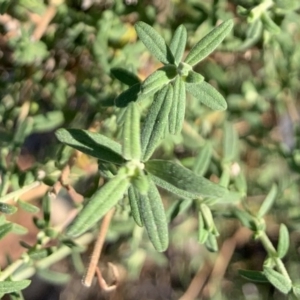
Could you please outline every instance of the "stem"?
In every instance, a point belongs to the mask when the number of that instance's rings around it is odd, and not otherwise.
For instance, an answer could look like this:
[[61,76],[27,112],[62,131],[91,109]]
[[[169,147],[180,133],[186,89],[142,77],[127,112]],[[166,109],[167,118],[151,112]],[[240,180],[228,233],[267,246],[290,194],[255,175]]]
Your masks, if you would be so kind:
[[[9,173],[5,173],[4,177],[3,175],[3,179],[0,189],[0,196],[2,196],[6,194],[9,187],[10,181],[10,173],[8,172]],[[1,199],[0,197],[0,202],[2,202]]]
[[267,252],[269,256],[273,258],[276,266],[277,270],[288,279],[291,281],[291,279],[281,259],[277,257],[277,252],[270,240],[269,238],[264,231],[260,231],[259,234],[259,238],[264,247]]
[[94,248],[88,268],[85,278],[83,279],[83,283],[86,287],[90,287],[92,283],[93,278],[94,278],[98,263],[104,243],[105,239],[109,226],[111,220],[115,211],[115,207],[106,214],[102,222],[101,226],[96,243],[95,244]]
[[[69,255],[74,249],[64,245],[56,251],[47,257],[37,262],[34,267],[30,266],[25,267],[27,263],[27,259],[20,259],[16,261],[5,269],[4,271],[0,273],[0,282],[3,281],[12,275],[14,281],[22,280],[29,278],[34,275],[37,269],[45,269]],[[88,233],[73,241],[78,245],[85,246],[89,244],[95,237],[90,233]],[[20,268],[23,264],[25,268],[14,274],[16,270]]]
[[24,260],[22,259],[18,259],[10,265],[3,271],[0,274],[0,282],[3,281],[11,275],[20,267],[21,267],[24,262]]
[[[27,192],[40,185],[40,181],[36,181],[32,183],[26,186],[25,186],[18,190],[5,195],[0,198],[0,202],[6,203],[4,202],[9,202],[9,200],[20,197],[23,194]],[[4,185],[6,183],[5,181]],[[9,182],[8,183],[9,185]]]

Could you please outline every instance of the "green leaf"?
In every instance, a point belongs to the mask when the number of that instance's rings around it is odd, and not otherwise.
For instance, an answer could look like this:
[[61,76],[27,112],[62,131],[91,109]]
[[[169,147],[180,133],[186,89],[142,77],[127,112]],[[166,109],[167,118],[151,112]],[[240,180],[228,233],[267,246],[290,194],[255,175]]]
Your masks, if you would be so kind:
[[172,104],[173,94],[173,89],[172,85],[167,85],[161,90],[156,94],[153,102],[149,110],[145,121],[143,125],[141,140],[143,157],[143,161],[147,161],[151,156],[163,137],[168,120],[170,109]]
[[193,204],[193,200],[191,199],[181,199],[179,200],[174,202],[168,207],[167,212],[167,219],[169,222],[176,218],[179,214],[183,213],[189,209],[192,205]]
[[131,86],[131,87],[123,92],[119,95],[117,97],[115,100],[115,104],[116,106],[121,108],[125,107],[131,102],[133,102],[137,100],[138,99],[141,88],[141,83],[138,83]]
[[229,191],[226,189],[206,179],[206,178],[195,175],[195,173],[188,169],[178,164],[172,162],[161,160],[151,160],[145,163],[146,172],[149,172],[154,182],[159,186],[177,195],[185,198],[189,198],[193,199],[201,197],[208,197],[216,199],[220,199],[222,201],[227,201],[232,202],[237,200],[238,195]]
[[18,200],[18,202],[17,202],[20,208],[25,211],[31,213],[35,213],[39,212],[40,208],[36,206],[24,201]]
[[199,84],[190,84],[186,83],[186,90],[193,96],[202,103],[214,110],[224,110],[227,108],[227,104],[223,96],[213,87],[209,84],[204,81],[205,82],[203,82]]
[[30,257],[32,259],[36,260],[40,260],[50,255],[51,253],[50,249],[44,249],[46,248],[40,249],[33,248],[28,251],[29,258]]
[[232,20],[227,20],[216,27],[211,31],[194,46],[186,57],[185,62],[193,66],[202,60],[215,50],[220,43],[221,43],[231,30],[232,29],[234,24]]
[[177,70],[175,66],[173,65],[167,65],[157,70],[147,77],[143,83],[142,82],[141,90],[143,94],[147,94],[156,92],[172,80],[177,74]]
[[278,188],[277,187],[275,184],[273,184],[270,191],[263,202],[257,214],[257,217],[260,218],[261,218],[269,211],[273,204],[277,195]]
[[208,235],[208,236],[205,243],[206,248],[211,252],[217,252],[218,250],[218,246],[217,239],[215,235],[209,232]]
[[181,76],[177,76],[173,83],[174,89],[173,98],[170,110],[169,117],[169,133],[172,134],[177,134],[181,132],[184,120],[185,114],[186,96],[184,83],[180,77]]
[[149,180],[145,174],[143,170],[139,169],[138,172],[139,172],[138,175],[133,176],[132,181],[133,186],[135,187],[138,192],[142,195],[146,195],[148,193],[149,187]]
[[215,227],[213,218],[212,213],[210,209],[206,204],[202,203],[200,206],[200,211],[201,211],[205,226],[205,227],[209,232],[213,232],[214,228]]
[[112,68],[111,70],[111,74],[117,79],[123,83],[129,86],[132,86],[140,83],[140,79],[133,73],[126,69],[122,68]]
[[51,197],[53,197],[53,195],[49,192],[47,193],[46,193],[42,200],[42,206],[43,216],[43,220],[47,225],[48,226],[50,222],[51,214]]
[[111,162],[117,164],[121,164],[125,162],[122,156],[121,145],[106,137],[98,133],[90,132],[86,130],[76,129],[60,129],[55,133],[58,140],[64,144],[68,145],[86,154],[96,157],[102,161]]
[[132,186],[130,186],[128,190],[128,197],[132,215],[134,220],[138,226],[143,227],[143,223],[141,219],[140,212],[140,205],[141,197],[137,190]]
[[70,274],[66,273],[57,272],[52,270],[46,269],[37,269],[37,276],[44,280],[45,281],[51,283],[55,285],[62,285],[67,284],[70,280],[72,278]]
[[171,41],[170,44],[170,49],[173,55],[175,60],[175,64],[179,64],[181,60],[184,53],[185,48],[187,39],[187,32],[185,27],[183,26],[185,25],[180,25],[175,31]]
[[193,168],[194,173],[200,176],[203,176],[206,172],[209,166],[211,160],[213,148],[210,142],[207,142],[201,149],[199,152],[198,156],[196,158],[194,163]]
[[[6,223],[0,226],[0,239],[2,239],[2,238],[13,230],[13,224],[11,223]],[[0,292],[1,294],[1,290]]]
[[32,132],[45,132],[53,130],[60,126],[64,123],[64,115],[62,111],[51,111],[53,112],[48,112],[44,114],[37,115],[32,117],[33,119],[33,125]]
[[28,229],[25,227],[15,223],[12,224],[12,229],[11,231],[16,234],[21,235],[23,235],[28,233]]
[[269,267],[264,266],[264,274],[271,284],[281,292],[284,294],[288,294],[292,287],[292,282],[287,278],[285,276]]
[[6,214],[13,214],[17,211],[17,207],[16,207],[12,205],[1,202],[0,203],[0,212]]
[[11,1],[9,0],[2,0],[0,4],[0,14],[2,15],[6,13],[11,3]]
[[262,283],[266,283],[269,282],[264,273],[259,271],[245,270],[239,269],[241,270],[238,270],[240,276],[241,276],[246,279],[250,281]]
[[188,73],[188,75],[184,77],[183,78],[186,83],[198,84],[203,82],[204,81],[204,77],[200,74],[192,70],[191,69]]
[[198,217],[198,241],[200,244],[204,244],[207,241],[209,233],[205,226],[204,220],[201,212],[199,210]]
[[240,172],[236,177],[235,175],[234,182],[234,183],[238,191],[243,195],[247,195],[247,184],[245,176],[246,175],[242,172]]
[[238,135],[232,124],[228,122],[225,122],[224,127],[223,146],[223,160],[226,164],[228,162],[232,162],[237,159],[236,158],[238,151]]
[[150,188],[149,188],[148,195],[142,195],[140,203],[140,213],[142,221],[148,234],[150,240],[157,251],[161,252],[166,250],[168,246],[169,241],[168,232],[168,225],[164,209],[160,195],[154,183],[150,179],[149,181]]
[[138,35],[138,36],[147,48],[158,60],[164,64],[173,64],[174,62],[174,58],[172,53],[165,41],[152,27],[145,23],[140,21],[135,24],[135,28]]
[[258,42],[262,34],[263,28],[262,20],[258,19],[257,20],[249,24],[248,25],[246,36],[246,40],[239,46],[237,50],[240,51],[245,51]]
[[4,215],[0,215],[0,225],[2,225],[6,223],[6,217]]
[[141,152],[140,129],[140,113],[136,103],[135,102],[131,102],[126,109],[124,125],[123,126],[123,148],[122,146],[123,157],[128,160],[134,159],[139,160],[141,159]]
[[0,284],[0,294],[7,294],[15,292],[17,292],[24,289],[30,285],[31,281],[32,280],[22,280],[20,281],[1,281]]
[[294,287],[293,285],[293,293],[297,298],[298,300],[300,297],[300,286],[299,285],[295,285]]
[[271,33],[273,34],[277,34],[281,32],[281,30],[279,26],[272,20],[269,14],[270,13],[265,12],[263,14],[262,12],[261,19],[265,29]]
[[71,224],[67,230],[67,235],[74,237],[78,236],[84,233],[93,226],[97,222],[113,207],[114,207],[123,196],[129,186],[129,179],[126,173],[123,168],[119,170],[117,175],[98,190],[91,198],[87,203],[82,210]]
[[251,230],[255,231],[255,228],[253,228],[253,217],[247,212],[243,210],[241,210],[237,208],[236,207],[233,211],[233,214],[242,224],[244,226],[251,229]]
[[289,248],[289,233],[287,228],[285,224],[281,224],[280,226],[278,243],[277,248],[277,253],[279,258],[283,258],[287,253]]

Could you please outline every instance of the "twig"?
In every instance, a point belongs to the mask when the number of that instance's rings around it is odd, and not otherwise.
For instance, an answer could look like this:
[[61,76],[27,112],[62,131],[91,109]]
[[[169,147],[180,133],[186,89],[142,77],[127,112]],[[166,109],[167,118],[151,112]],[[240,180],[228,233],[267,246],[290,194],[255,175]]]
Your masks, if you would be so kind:
[[115,284],[108,286],[107,282],[105,280],[102,275],[100,270],[98,266],[96,269],[96,272],[98,280],[99,285],[103,291],[104,290],[106,292],[111,292],[116,290],[119,279],[119,274],[117,269],[116,266],[111,263],[108,263],[108,265],[111,269],[115,279]]
[[253,233],[250,229],[243,227],[238,229],[232,237],[225,240],[221,248],[218,256],[215,262],[214,267],[210,275],[209,281],[208,281],[206,286],[203,291],[203,295],[208,296],[212,296],[216,291],[217,283],[221,281],[226,271],[227,267],[230,262],[232,256],[236,247],[245,244],[250,238]]
[[18,190],[5,195],[0,198],[0,202],[2,202],[6,203],[13,199],[18,198],[23,194],[35,188],[41,184],[41,182],[40,181],[36,181]]
[[50,5],[47,9],[45,13],[42,17],[40,22],[35,29],[33,33],[32,38],[35,41],[40,40],[43,35],[47,29],[49,24],[54,17],[57,11],[57,7],[52,5]]
[[200,292],[204,286],[207,281],[212,269],[211,264],[207,262],[204,266],[199,269],[197,273],[192,280],[188,288],[184,294],[179,300],[194,300]]
[[[216,260],[213,269],[210,263],[206,263],[203,268],[202,266],[198,272],[192,280],[188,288],[184,294],[179,300],[192,300],[197,298],[197,297],[203,288],[202,295],[209,296],[215,293],[216,282],[219,282],[224,275],[228,265],[236,247],[245,244],[249,239],[252,233],[249,229],[243,227],[238,230],[232,237],[227,239],[223,244],[221,248],[218,256]],[[207,285],[204,287],[205,283]]]
[[102,222],[100,230],[97,238],[91,258],[91,260],[88,267],[86,275],[82,282],[84,286],[89,287],[91,286],[97,267],[98,263],[101,253],[105,239],[109,226],[111,220],[115,211],[115,207],[106,214]]

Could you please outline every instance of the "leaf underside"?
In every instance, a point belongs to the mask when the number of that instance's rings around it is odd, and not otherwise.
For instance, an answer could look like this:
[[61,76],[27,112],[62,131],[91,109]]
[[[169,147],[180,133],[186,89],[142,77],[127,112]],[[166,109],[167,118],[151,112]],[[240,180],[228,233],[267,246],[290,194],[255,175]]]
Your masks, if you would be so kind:
[[118,143],[98,133],[91,132],[86,130],[76,129],[60,129],[55,133],[58,140],[64,144],[72,147],[86,154],[97,158],[102,161],[111,162],[117,164],[121,164],[125,161],[122,156],[121,145]]
[[227,108],[227,104],[223,96],[213,87],[209,84],[207,82],[203,81],[202,83],[196,84],[192,84],[186,83],[186,90],[193,96],[202,103],[214,110],[224,110]]

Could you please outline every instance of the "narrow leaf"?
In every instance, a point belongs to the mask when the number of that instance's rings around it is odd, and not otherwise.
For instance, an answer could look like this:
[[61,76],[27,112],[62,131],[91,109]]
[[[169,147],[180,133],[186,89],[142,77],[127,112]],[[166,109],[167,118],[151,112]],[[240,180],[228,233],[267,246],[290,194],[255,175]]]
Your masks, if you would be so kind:
[[177,134],[181,132],[184,120],[185,114],[186,97],[185,88],[184,82],[182,80],[180,76],[177,76],[173,84],[174,90],[173,98],[170,110],[169,119],[169,133],[172,134]]
[[0,212],[6,214],[13,214],[17,211],[17,207],[14,206],[6,203],[0,202]]
[[283,258],[287,253],[289,248],[289,233],[287,228],[285,224],[281,224],[280,226],[278,243],[277,248],[277,253],[279,258]]
[[234,181],[235,185],[237,189],[241,194],[246,195],[247,193],[247,184],[245,176],[243,172],[241,172],[237,175],[239,176],[235,176]]
[[202,83],[204,81],[204,77],[200,74],[192,70],[191,69],[188,73],[188,74],[185,78],[184,76],[184,80],[186,83],[190,83],[197,84]]
[[35,213],[39,212],[40,208],[36,206],[24,201],[18,200],[18,204],[21,209],[27,212],[31,213]]
[[133,73],[126,69],[122,68],[112,68],[111,70],[111,74],[117,79],[123,83],[129,86],[132,86],[140,83],[140,79]]
[[124,159],[130,160],[134,159],[139,160],[141,159],[141,153],[140,130],[140,113],[136,103],[132,101],[128,106],[126,110],[125,117],[125,121],[123,127],[123,147],[122,149]]
[[173,55],[175,60],[175,64],[177,64],[178,65],[181,60],[185,49],[187,38],[187,33],[186,29],[184,25],[180,25],[175,31],[171,41],[170,44],[170,49]]
[[203,176],[206,172],[210,163],[212,154],[212,147],[211,143],[207,142],[201,149],[199,152],[198,156],[196,158],[193,166],[193,170],[195,173],[196,174],[200,176]]
[[269,282],[264,273],[259,271],[245,270],[239,269],[241,270],[238,270],[240,276],[250,281],[262,283],[266,283]]
[[121,145],[106,137],[98,133],[90,132],[86,130],[74,129],[60,129],[55,133],[58,140],[64,144],[68,145],[84,153],[98,158],[103,161],[111,162],[117,164],[123,164],[124,160],[121,155]]
[[25,227],[15,223],[12,224],[12,229],[11,231],[16,234],[21,235],[23,235],[28,233],[28,229]]
[[237,50],[240,51],[245,51],[251,47],[258,42],[262,34],[263,28],[262,20],[258,19],[254,22],[253,22],[248,26],[246,36],[246,40],[239,46]]
[[205,243],[206,248],[211,252],[217,252],[218,250],[218,245],[216,236],[211,233],[209,233]]
[[189,209],[192,205],[193,204],[193,200],[189,199],[181,199],[179,200],[174,202],[169,206],[166,215],[167,213],[167,218],[168,222],[169,222],[176,218],[179,214],[183,213]]
[[148,193],[149,187],[149,180],[145,174],[144,171],[140,170],[138,175],[133,177],[132,179],[132,183],[133,185],[136,189],[141,195],[145,195]]
[[225,122],[224,127],[223,147],[223,161],[226,162],[233,162],[236,158],[238,151],[238,135],[232,124],[228,122]]
[[128,197],[132,215],[134,220],[138,226],[143,227],[143,223],[141,219],[140,212],[140,205],[141,197],[137,190],[132,186],[130,186],[128,190]]
[[54,193],[49,192],[43,197],[42,202],[43,220],[47,225],[49,225],[51,216],[51,211],[52,213],[51,206],[51,199],[54,200],[52,199],[56,196],[52,194]]
[[204,244],[207,240],[209,233],[206,229],[205,226],[204,220],[201,212],[199,210],[198,217],[198,241],[200,244]]
[[223,96],[213,87],[209,84],[207,82],[203,81],[202,83],[198,84],[190,84],[186,83],[186,90],[193,96],[202,103],[214,110],[224,110],[227,108],[227,104]]
[[153,102],[150,108],[142,130],[141,140],[143,157],[143,161],[147,161],[150,157],[160,142],[162,138],[165,131],[165,127],[167,126],[168,118],[170,110],[172,104],[173,92],[173,87],[170,85],[166,86],[156,94]]
[[[11,223],[6,223],[0,226],[0,239],[1,239],[6,235],[13,230],[13,224]],[[1,290],[0,292],[1,294]]]
[[47,282],[51,283],[55,285],[62,285],[66,284],[70,281],[71,277],[71,275],[67,273],[62,273],[47,269],[38,269],[37,272],[37,276]]
[[263,14],[262,12],[261,19],[265,29],[269,31],[269,32],[273,34],[277,34],[281,32],[281,30],[279,26],[272,20],[269,14],[270,13],[264,12]]
[[31,280],[23,280],[19,281],[1,281],[0,284],[0,294],[7,294],[15,292],[17,292],[24,289],[29,286],[29,285],[31,282]]
[[297,298],[295,299],[299,299],[300,297],[300,286],[299,285],[295,285],[294,287],[293,285],[293,293]]
[[135,25],[136,33],[137,31],[138,36],[147,48],[158,60],[164,64],[170,64],[174,63],[174,58],[171,51],[167,45],[164,39],[149,25],[143,22],[137,22]]
[[231,30],[232,29],[234,24],[232,20],[227,20],[216,27],[211,31],[194,46],[186,57],[185,62],[193,66],[202,60],[215,50],[220,43],[221,43]]
[[254,230],[255,232],[255,228],[253,228],[253,217],[247,212],[243,210],[241,210],[237,208],[235,208],[233,212],[233,214],[242,224],[242,225],[246,227]]
[[142,83],[141,90],[143,94],[147,94],[156,92],[164,86],[169,82],[177,75],[177,71],[176,66],[172,65],[167,65],[157,70],[146,78],[144,82]]
[[210,232],[212,232],[214,228],[214,222],[212,214],[210,208],[204,203],[200,205],[200,210],[202,214],[203,219],[205,224],[205,228]]
[[124,169],[120,169],[118,174],[112,179],[97,191],[87,203],[82,210],[71,224],[67,231],[67,235],[74,237],[81,235],[89,229],[105,215],[111,208],[115,206],[129,187],[129,179],[125,173],[124,175]]
[[147,231],[150,240],[157,251],[161,252],[166,250],[168,246],[169,241],[168,232],[168,225],[164,209],[160,195],[154,183],[153,183],[151,179],[149,183],[150,187],[147,196],[142,196],[140,209],[140,213],[142,221]]
[[147,172],[149,172],[154,182],[159,186],[177,195],[185,198],[189,198],[193,199],[201,197],[207,197],[221,200],[225,202],[233,202],[239,199],[239,195],[235,193],[231,192],[224,188],[210,181],[203,177],[195,175],[195,173],[188,169],[178,164],[172,162],[161,160],[151,160],[145,163],[145,165]]
[[278,189],[276,185],[274,184],[273,184],[270,191],[263,202],[257,214],[257,217],[262,218],[269,210],[272,206],[275,200],[277,193]]
[[38,115],[32,116],[33,121],[33,125],[32,132],[48,132],[57,128],[63,124],[64,122],[64,116],[62,111],[51,111],[44,114],[40,114]]
[[281,292],[284,294],[288,294],[292,287],[292,282],[287,278],[285,276],[269,267],[264,266],[264,274],[271,284]]
[[117,97],[115,100],[115,105],[118,107],[122,108],[127,106],[128,104],[129,103],[137,100],[138,99],[141,88],[141,83],[136,83],[138,84],[133,85],[129,88],[123,92],[119,95]]

